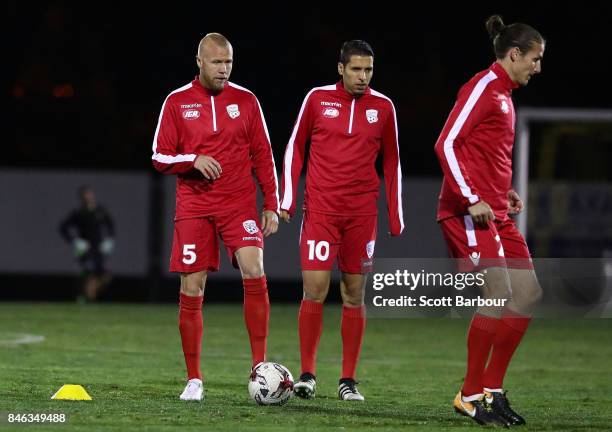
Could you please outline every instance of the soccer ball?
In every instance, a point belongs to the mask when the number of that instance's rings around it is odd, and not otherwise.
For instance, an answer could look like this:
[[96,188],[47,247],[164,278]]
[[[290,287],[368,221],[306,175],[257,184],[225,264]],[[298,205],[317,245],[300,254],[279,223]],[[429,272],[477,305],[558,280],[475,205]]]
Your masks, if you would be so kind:
[[289,370],[284,366],[280,364],[272,362],[264,362],[258,364],[252,371],[248,386],[249,395],[258,405],[281,405],[287,402],[291,397],[293,393],[293,377]]

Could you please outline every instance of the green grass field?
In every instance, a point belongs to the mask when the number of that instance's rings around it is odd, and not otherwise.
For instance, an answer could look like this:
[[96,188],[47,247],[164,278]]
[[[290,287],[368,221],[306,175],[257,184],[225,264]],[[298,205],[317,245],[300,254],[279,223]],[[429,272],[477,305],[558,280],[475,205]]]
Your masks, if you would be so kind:
[[[29,430],[160,430],[310,430],[472,430],[478,426],[452,412],[451,401],[463,381],[466,320],[440,319],[369,320],[359,369],[360,389],[367,399],[365,403],[346,403],[335,398],[340,369],[339,306],[327,305],[325,311],[325,328],[319,352],[318,391],[315,401],[293,399],[283,407],[258,407],[249,399],[247,391],[250,358],[240,305],[204,305],[203,371],[205,375],[205,400],[202,404],[181,402],[177,397],[184,387],[184,368],[178,332],[176,306],[39,304],[5,303],[0,308],[0,372],[0,429]],[[612,320],[535,320],[515,357],[505,384],[514,407],[527,418],[528,425],[520,430],[610,430],[612,426]],[[272,305],[269,359],[285,364],[295,375],[299,375],[299,355],[297,337],[297,305]],[[6,413],[66,413],[69,421],[63,425],[9,426]],[[81,384],[92,394],[93,401],[51,401],[50,396],[64,383]],[[25,333],[45,336],[44,342],[11,346],[5,342],[9,333]]]

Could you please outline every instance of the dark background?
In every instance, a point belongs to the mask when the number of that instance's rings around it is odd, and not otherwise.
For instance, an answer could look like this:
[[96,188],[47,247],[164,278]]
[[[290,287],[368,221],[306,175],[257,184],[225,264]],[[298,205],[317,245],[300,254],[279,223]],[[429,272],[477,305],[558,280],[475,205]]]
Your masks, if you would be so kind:
[[375,52],[375,73],[371,86],[392,98],[398,113],[403,169],[405,176],[440,175],[432,148],[461,84],[495,60],[483,22],[492,12],[501,14],[507,24],[518,21],[533,25],[547,40],[542,74],[515,94],[515,106],[611,107],[610,77],[612,8],[584,3],[556,4],[527,3],[511,7],[455,7],[440,3],[433,11],[405,4],[400,11],[382,3],[324,7],[299,3],[251,7],[225,2],[213,4],[207,2],[148,5],[54,2],[43,5],[21,2],[5,6],[5,29],[11,35],[4,51],[3,69],[8,79],[3,93],[9,106],[1,165],[82,168],[150,169],[151,142],[161,104],[169,92],[187,83],[198,73],[194,58],[200,37],[211,31],[223,33],[234,45],[235,64],[231,80],[252,90],[258,97],[266,115],[276,159],[280,161],[303,97],[313,87],[337,81],[336,65],[341,42],[358,37],[370,42]]
[[[514,94],[515,106],[612,108],[610,81],[612,7],[594,4],[528,3],[491,7],[491,3],[454,6],[438,2],[429,6],[391,3],[348,3],[325,7],[312,3],[260,4],[246,7],[240,3],[183,2],[156,4],[50,2],[46,3],[10,2],[2,6],[4,40],[2,94],[5,110],[0,170],[42,168],[69,172],[83,169],[142,171],[155,178],[151,205],[153,244],[148,245],[154,259],[161,252],[159,199],[160,177],[151,167],[151,144],[161,106],[168,93],[192,80],[198,72],[194,59],[198,42],[208,32],[222,32],[234,45],[234,68],[230,80],[253,91],[259,97],[269,128],[278,169],[301,102],[310,88],[338,81],[336,67],[340,45],[347,39],[365,39],[375,51],[375,71],[372,87],[392,98],[397,109],[403,174],[407,177],[441,177],[440,169],[432,149],[460,86],[477,72],[488,67],[495,59],[483,22],[494,12],[502,15],[506,23],[525,22],[537,28],[547,40],[542,74]],[[70,297],[76,290],[74,276],[46,276],[2,275],[0,294],[5,298]],[[149,278],[117,278],[110,298],[175,300],[176,280],[163,279],[160,268],[152,267]],[[560,158],[554,175],[573,181],[586,172],[591,181],[612,179],[606,160],[612,160],[610,132],[605,132],[597,169],[576,169],[576,149],[582,147],[571,141],[566,163]],[[15,285],[29,288],[16,291]]]

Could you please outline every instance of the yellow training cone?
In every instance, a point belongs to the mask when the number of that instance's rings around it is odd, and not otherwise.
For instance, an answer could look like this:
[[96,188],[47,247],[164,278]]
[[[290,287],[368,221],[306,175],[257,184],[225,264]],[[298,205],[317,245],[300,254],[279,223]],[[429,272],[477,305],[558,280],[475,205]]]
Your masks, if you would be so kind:
[[64,384],[50,399],[63,400],[92,400],[91,396],[87,392],[81,385]]

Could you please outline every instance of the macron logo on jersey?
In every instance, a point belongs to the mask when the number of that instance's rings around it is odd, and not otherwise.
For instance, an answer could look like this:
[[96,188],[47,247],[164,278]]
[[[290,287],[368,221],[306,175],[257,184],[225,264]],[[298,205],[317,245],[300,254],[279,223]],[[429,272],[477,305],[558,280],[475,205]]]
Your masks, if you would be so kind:
[[200,116],[200,111],[196,108],[201,108],[203,104],[197,103],[191,103],[189,104],[181,104],[180,107],[183,111],[182,112],[182,117],[186,120],[195,120],[199,118]]
[[321,106],[325,107],[323,110],[323,116],[327,118],[334,118],[338,117],[340,113],[338,109],[342,107],[342,104],[337,102],[332,102],[322,101],[320,102]]

